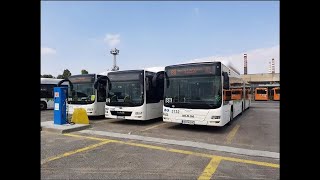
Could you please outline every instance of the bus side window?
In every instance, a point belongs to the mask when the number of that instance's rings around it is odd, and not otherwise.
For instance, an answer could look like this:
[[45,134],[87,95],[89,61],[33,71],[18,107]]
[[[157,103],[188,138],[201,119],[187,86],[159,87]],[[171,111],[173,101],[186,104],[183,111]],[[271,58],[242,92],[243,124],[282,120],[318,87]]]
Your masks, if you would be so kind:
[[229,90],[223,90],[224,97],[224,101],[230,101],[231,99],[231,91]]

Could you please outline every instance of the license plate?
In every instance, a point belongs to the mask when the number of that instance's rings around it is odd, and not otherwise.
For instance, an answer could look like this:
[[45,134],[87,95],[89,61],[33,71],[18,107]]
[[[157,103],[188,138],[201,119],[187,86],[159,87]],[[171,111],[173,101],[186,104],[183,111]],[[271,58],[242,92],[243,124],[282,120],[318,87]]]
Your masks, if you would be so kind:
[[182,124],[187,124],[194,125],[195,123],[195,121],[191,120],[182,120]]
[[117,116],[118,119],[125,119],[125,116]]

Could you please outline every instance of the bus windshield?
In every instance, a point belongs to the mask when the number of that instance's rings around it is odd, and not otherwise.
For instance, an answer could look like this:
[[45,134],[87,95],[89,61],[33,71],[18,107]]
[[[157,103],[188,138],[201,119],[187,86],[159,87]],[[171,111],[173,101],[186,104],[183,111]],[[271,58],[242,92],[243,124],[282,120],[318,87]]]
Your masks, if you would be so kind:
[[241,91],[239,90],[236,90],[232,91],[232,94],[241,94]]
[[221,76],[215,75],[210,75],[206,76],[194,76],[172,77],[169,78],[169,87],[165,86],[165,98],[164,105],[167,107],[171,107],[173,106],[177,108],[199,108],[208,109],[217,108],[221,106],[222,101],[222,97],[221,92],[222,94]]
[[125,106],[129,107],[134,106],[139,106],[143,104],[144,100],[143,95],[144,97],[143,82],[143,71],[130,71],[128,72],[115,72],[111,73],[108,75],[111,82],[111,88],[108,93],[108,96],[106,100],[106,105],[113,106]]
[[94,85],[95,76],[93,75],[86,75],[88,76],[83,75],[79,75],[74,77],[69,77],[69,79],[73,84],[73,92],[69,92],[68,95],[68,103],[73,104],[91,104],[94,102],[95,102],[96,95],[95,90],[93,85]]
[[263,90],[257,89],[257,94],[267,94],[267,90]]
[[143,100],[142,95],[143,97],[143,91],[140,86],[140,82],[138,81],[124,81],[120,82],[112,82],[112,88],[109,92],[108,96],[107,105],[115,105],[128,106],[141,105]]

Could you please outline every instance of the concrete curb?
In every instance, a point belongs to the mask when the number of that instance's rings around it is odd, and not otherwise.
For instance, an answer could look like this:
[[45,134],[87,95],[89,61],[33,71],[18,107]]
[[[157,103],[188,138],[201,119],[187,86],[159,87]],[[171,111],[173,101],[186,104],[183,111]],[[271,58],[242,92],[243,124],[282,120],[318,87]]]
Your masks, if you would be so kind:
[[79,131],[86,129],[91,128],[91,125],[89,124],[79,124],[69,125],[71,124],[57,125],[53,124],[53,122],[51,121],[47,121],[45,122],[41,122],[41,129],[42,131],[55,132],[63,134],[64,133],[68,133],[72,132]]

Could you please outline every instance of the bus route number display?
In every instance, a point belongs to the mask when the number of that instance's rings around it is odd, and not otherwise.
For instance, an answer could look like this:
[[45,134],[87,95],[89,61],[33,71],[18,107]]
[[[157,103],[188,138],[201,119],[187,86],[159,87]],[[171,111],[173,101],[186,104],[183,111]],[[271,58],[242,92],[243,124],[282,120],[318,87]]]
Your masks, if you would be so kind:
[[213,74],[215,74],[215,66],[211,66],[213,65],[209,66],[198,66],[180,67],[168,68],[167,72],[168,74],[168,76],[179,76],[196,75]]

